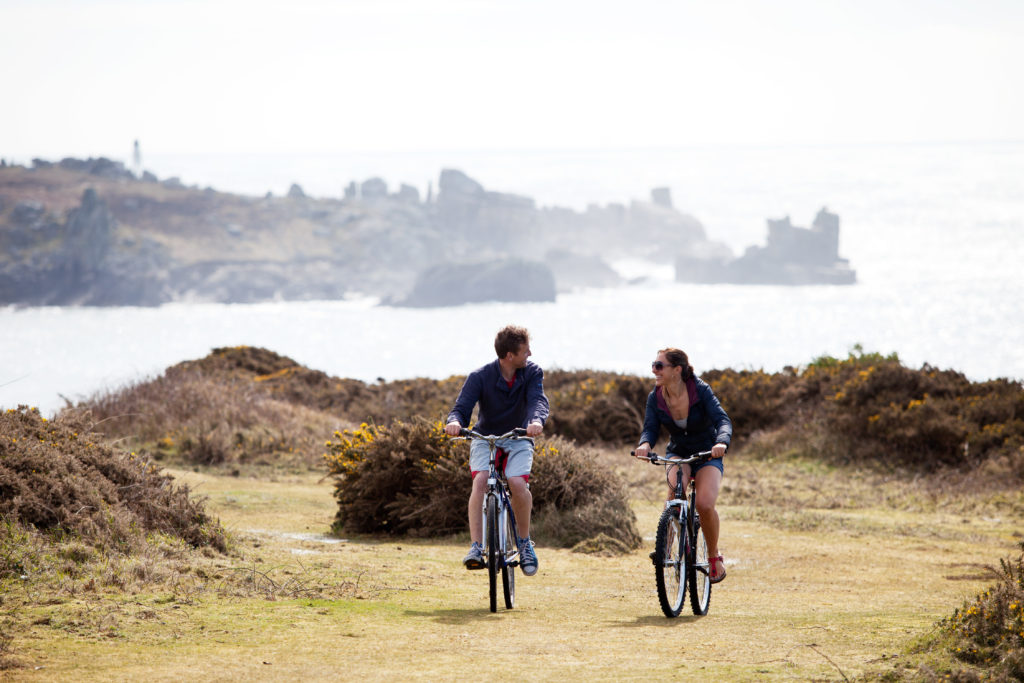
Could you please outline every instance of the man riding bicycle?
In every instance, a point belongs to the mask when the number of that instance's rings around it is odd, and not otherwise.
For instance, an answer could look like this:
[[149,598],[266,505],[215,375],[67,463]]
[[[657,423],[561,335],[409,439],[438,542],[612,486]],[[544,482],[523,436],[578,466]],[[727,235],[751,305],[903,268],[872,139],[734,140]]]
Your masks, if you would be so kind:
[[[445,432],[451,436],[458,436],[463,426],[469,424],[475,406],[479,404],[478,421],[473,430],[486,435],[498,435],[506,433],[517,427],[525,428],[530,437],[539,435],[549,414],[549,403],[543,389],[543,370],[530,360],[529,332],[523,327],[507,326],[497,333],[494,344],[497,359],[469,374],[448,417]],[[517,527],[522,536],[519,540],[521,555],[520,567],[525,575],[532,576],[538,571],[538,560],[529,534],[532,499],[528,484],[533,458],[533,450],[530,441],[508,439],[497,443],[508,455],[504,468]],[[482,508],[488,477],[477,475],[488,472],[490,452],[487,443],[478,439],[470,443],[470,466],[473,484],[468,506],[471,547],[463,562],[467,569],[480,569],[485,567],[482,542]]]

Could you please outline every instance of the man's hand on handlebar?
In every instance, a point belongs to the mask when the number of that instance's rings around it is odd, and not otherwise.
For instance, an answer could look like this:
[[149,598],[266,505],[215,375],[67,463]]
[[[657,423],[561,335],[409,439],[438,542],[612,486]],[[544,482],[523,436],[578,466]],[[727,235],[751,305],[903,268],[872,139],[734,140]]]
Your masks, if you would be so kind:
[[[543,429],[542,423],[531,423],[526,429],[520,428],[516,428],[503,437],[517,438],[532,437],[539,435]],[[455,437],[464,435],[477,437],[482,436],[465,429],[455,420],[446,424],[444,428],[445,433],[450,436]]]

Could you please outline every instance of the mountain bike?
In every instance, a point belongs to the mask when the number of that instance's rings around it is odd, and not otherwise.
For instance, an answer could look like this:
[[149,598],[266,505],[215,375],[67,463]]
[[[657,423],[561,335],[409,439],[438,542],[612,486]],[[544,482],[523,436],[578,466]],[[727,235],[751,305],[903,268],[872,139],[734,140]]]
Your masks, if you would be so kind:
[[518,428],[499,436],[489,436],[464,428],[456,439],[480,439],[488,443],[490,452],[487,488],[482,509],[484,554],[489,578],[489,606],[491,612],[497,612],[497,578],[500,573],[505,607],[512,610],[515,600],[515,578],[514,569],[519,565],[520,553],[515,517],[511,505],[507,481],[503,468],[498,465],[499,450],[497,442],[506,439],[524,439],[533,444],[533,437],[526,437],[526,429]]
[[673,469],[680,475],[676,477],[674,498],[666,501],[664,510],[659,520],[652,557],[660,606],[666,617],[673,618],[680,614],[688,588],[690,595],[690,605],[694,615],[702,616],[708,613],[711,593],[710,568],[706,543],[695,504],[695,484],[692,475],[687,485],[688,493],[684,489],[681,465],[702,463],[712,456],[711,450],[690,455],[686,458],[660,456],[652,452],[645,458],[653,464],[665,464],[667,481]]

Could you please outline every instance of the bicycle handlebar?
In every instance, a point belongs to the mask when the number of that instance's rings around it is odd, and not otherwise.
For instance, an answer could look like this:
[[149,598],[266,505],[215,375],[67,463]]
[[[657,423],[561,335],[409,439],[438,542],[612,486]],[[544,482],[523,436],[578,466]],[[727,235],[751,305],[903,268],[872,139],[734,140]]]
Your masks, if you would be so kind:
[[[713,451],[707,451],[695,453],[685,458],[675,457],[666,457],[660,456],[652,450],[645,458],[652,464],[656,465],[658,464],[681,465],[694,464],[709,459]],[[630,454],[636,458],[635,451],[631,451]]]
[[452,438],[459,439],[478,438],[493,444],[500,440],[506,439],[517,440],[526,440],[534,444],[533,437],[526,436],[527,432],[525,428],[518,427],[502,435],[484,435],[467,428],[461,428],[460,432],[460,436]]

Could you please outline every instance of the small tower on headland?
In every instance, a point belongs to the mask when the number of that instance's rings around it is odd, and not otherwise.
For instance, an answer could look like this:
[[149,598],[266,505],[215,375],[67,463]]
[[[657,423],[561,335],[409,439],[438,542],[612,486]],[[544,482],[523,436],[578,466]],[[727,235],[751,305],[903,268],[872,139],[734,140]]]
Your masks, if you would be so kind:
[[132,169],[133,174],[137,179],[142,177],[142,167],[140,145],[138,139],[136,139],[133,146]]

